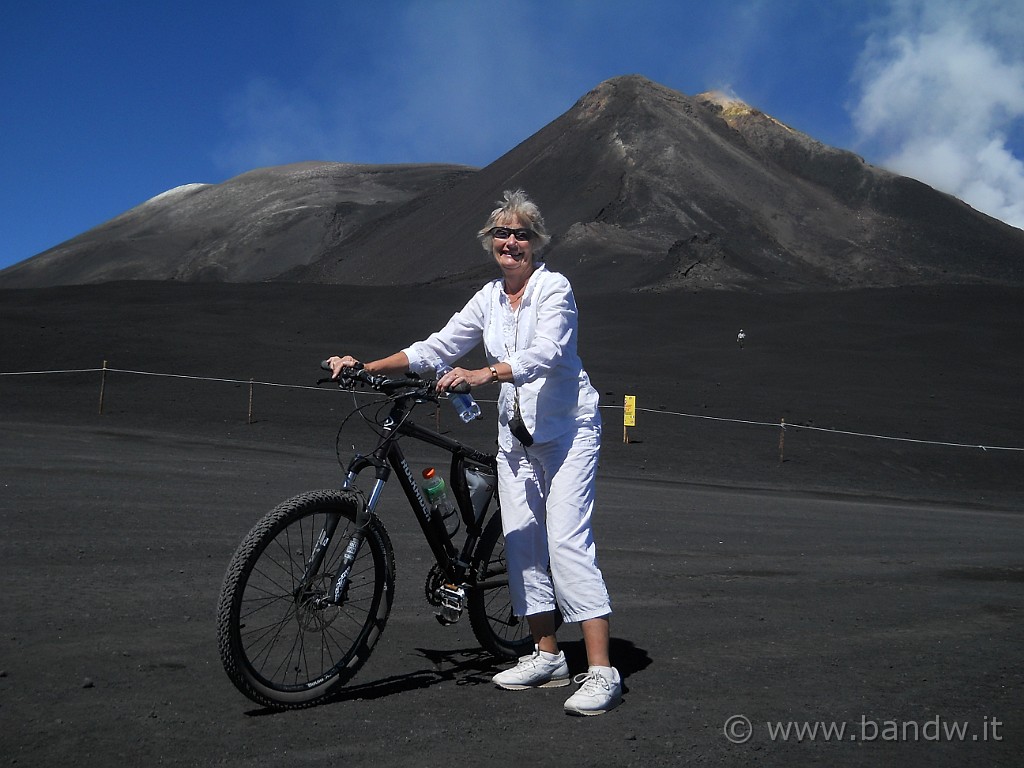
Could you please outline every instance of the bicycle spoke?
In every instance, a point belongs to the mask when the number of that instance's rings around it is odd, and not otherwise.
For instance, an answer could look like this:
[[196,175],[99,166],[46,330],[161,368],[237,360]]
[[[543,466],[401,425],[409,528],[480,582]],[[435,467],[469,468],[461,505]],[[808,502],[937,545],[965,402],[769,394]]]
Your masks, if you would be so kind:
[[313,515],[285,528],[270,541],[251,573],[239,609],[242,646],[254,670],[267,679],[279,679],[292,686],[300,686],[319,678],[344,661],[367,624],[375,599],[375,562],[367,548],[361,552],[353,566],[344,604],[334,605],[321,601],[333,587],[333,573],[339,568],[345,546],[348,542],[350,525],[340,528],[324,554],[323,563],[317,577],[302,585],[311,554],[327,521],[327,515]]

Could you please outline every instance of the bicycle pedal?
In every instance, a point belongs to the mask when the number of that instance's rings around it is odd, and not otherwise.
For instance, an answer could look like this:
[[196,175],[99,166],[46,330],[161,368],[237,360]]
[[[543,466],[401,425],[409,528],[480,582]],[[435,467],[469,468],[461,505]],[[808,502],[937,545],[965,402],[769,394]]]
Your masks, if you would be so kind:
[[463,587],[452,584],[443,584],[437,592],[440,603],[436,616],[439,623],[446,626],[456,623],[460,619],[466,604],[466,593]]

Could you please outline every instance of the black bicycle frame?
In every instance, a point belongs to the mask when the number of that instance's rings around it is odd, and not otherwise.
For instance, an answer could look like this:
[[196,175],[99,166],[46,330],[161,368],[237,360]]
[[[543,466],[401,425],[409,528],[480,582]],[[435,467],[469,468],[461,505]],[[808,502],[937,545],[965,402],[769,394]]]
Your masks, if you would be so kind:
[[[456,585],[466,582],[472,553],[482,530],[482,516],[478,519],[474,512],[465,473],[467,465],[475,465],[496,472],[495,455],[480,452],[462,443],[416,424],[408,418],[411,410],[406,397],[399,397],[383,425],[384,437],[370,455],[356,454],[347,467],[344,489],[352,488],[358,475],[367,468],[374,467],[375,481],[369,497],[357,516],[355,530],[343,556],[332,592],[333,602],[343,601],[351,566],[363,541],[365,526],[375,509],[386,483],[394,471],[446,581]],[[405,435],[451,452],[450,486],[469,535],[461,551],[457,551],[441,517],[433,514],[400,448],[399,439]],[[325,549],[337,525],[337,520],[327,523],[309,564],[309,572],[313,574],[319,566],[320,551]]]

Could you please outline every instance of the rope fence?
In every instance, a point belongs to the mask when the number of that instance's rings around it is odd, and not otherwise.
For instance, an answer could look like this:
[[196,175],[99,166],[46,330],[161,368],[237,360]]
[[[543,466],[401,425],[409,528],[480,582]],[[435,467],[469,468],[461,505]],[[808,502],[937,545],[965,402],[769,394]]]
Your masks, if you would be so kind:
[[[710,416],[669,410],[636,407],[635,398],[622,405],[600,405],[601,410],[624,411],[624,424],[635,423],[635,413],[644,413],[725,423],[767,427],[779,430],[779,458],[782,463],[784,455],[784,438],[787,430],[801,430],[860,438],[953,448],[978,449],[986,451],[1024,452],[1024,447],[939,441],[827,428],[800,424],[788,423],[783,419],[779,423],[754,420]],[[335,392],[315,386],[284,384],[274,382],[188,375],[112,368],[104,360],[103,367],[97,368],[0,372],[0,377],[100,373],[99,413],[103,414],[105,402],[106,378],[109,373],[242,385],[248,385],[248,423],[253,423],[254,390],[255,386],[299,390]],[[494,403],[498,401],[477,398],[480,402]],[[624,425],[624,442],[630,441]]]

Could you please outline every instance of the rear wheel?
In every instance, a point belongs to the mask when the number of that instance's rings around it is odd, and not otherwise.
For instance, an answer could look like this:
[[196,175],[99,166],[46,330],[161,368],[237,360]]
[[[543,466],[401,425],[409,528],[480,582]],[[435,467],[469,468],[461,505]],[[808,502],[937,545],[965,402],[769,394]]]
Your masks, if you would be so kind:
[[[355,529],[355,518],[363,503],[361,495],[353,491],[327,490],[303,494],[286,501],[265,516],[246,536],[228,566],[218,606],[218,639],[222,663],[230,679],[243,694],[260,705],[278,708],[310,707],[330,697],[355,674],[368,657],[388,621],[394,590],[394,557],[391,543],[381,521],[372,515],[365,529],[365,537],[350,573],[350,581],[340,605],[327,601],[343,554]],[[310,577],[304,578],[311,554],[330,520],[338,520],[337,528],[326,549],[320,568]]]
[[[496,511],[485,526],[474,554],[476,584],[468,596],[468,608],[471,626],[475,636],[485,650],[498,657],[514,659],[532,652],[534,643],[527,621],[514,613],[509,589],[500,511]],[[556,612],[556,627],[562,624],[562,616]]]

